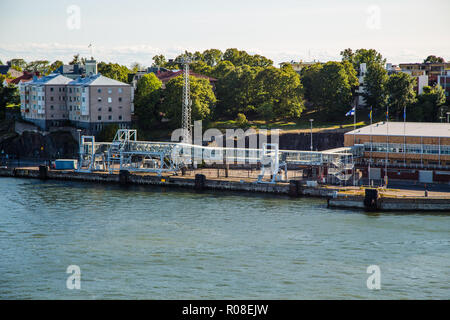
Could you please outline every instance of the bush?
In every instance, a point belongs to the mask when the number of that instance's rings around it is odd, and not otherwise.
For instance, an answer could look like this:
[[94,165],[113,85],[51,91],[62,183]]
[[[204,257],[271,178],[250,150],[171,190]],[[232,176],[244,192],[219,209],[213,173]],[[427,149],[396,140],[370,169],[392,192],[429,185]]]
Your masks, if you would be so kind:
[[248,126],[248,121],[244,113],[238,113],[235,121],[237,125],[241,128],[244,128]]

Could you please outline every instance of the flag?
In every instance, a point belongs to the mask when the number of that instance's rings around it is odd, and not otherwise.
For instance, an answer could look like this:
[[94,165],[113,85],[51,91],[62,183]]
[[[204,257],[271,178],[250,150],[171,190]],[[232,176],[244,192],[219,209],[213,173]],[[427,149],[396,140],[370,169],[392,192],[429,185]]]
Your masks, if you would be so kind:
[[390,119],[389,118],[389,113],[390,112],[386,111],[386,120]]
[[348,112],[347,112],[345,116],[351,116],[355,114],[355,107],[354,107]]
[[372,120],[372,108],[369,114],[369,119]]

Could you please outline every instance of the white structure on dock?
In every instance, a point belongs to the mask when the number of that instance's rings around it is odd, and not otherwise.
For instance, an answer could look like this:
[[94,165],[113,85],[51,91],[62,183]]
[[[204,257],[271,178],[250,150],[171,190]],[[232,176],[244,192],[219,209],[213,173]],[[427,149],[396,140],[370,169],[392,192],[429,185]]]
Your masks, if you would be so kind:
[[[287,181],[287,171],[289,166],[314,167],[327,168],[326,179],[336,183],[349,182],[354,175],[354,158],[360,154],[360,147],[347,147],[323,151],[307,151],[279,150],[278,144],[264,144],[263,149],[212,147],[174,142],[163,142],[141,141],[137,140],[137,130],[119,129],[112,143],[96,142],[94,136],[81,136],[79,171],[107,171],[111,173],[123,170],[134,172],[147,172],[160,174],[169,172],[176,174],[184,168],[200,163],[213,164],[256,165],[262,169],[258,178],[257,183]],[[263,181],[266,171],[270,172],[270,181]]]

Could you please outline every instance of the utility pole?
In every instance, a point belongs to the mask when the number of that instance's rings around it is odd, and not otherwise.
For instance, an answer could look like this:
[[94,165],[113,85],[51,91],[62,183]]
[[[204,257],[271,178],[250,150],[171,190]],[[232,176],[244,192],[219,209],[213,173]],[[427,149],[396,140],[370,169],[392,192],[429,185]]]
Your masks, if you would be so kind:
[[311,126],[311,137],[310,150],[313,151],[313,130],[312,132],[313,128],[313,123],[314,119],[309,119]]
[[183,87],[182,106],[182,118],[183,140],[184,143],[192,143],[192,133],[191,114],[191,110],[192,102],[190,98],[190,88],[189,69],[189,65],[192,61],[192,59],[188,57],[184,57],[176,61],[184,66],[184,71],[183,75],[184,83]]

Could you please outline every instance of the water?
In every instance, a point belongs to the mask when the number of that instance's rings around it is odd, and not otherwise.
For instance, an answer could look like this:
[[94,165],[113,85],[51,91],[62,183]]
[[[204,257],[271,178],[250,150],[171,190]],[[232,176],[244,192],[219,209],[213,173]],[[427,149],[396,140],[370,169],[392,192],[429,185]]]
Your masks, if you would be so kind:
[[[216,192],[195,193],[190,191],[147,187],[128,187],[68,182],[0,178],[0,298],[5,299],[299,299],[418,299],[423,298],[450,299],[450,216],[439,214],[367,214],[363,212],[327,209],[324,199],[290,199],[286,197]],[[81,290],[66,289],[66,270],[69,265],[78,265],[81,269]],[[378,265],[381,270],[381,290],[369,290],[366,285],[368,265]]]

